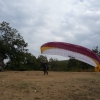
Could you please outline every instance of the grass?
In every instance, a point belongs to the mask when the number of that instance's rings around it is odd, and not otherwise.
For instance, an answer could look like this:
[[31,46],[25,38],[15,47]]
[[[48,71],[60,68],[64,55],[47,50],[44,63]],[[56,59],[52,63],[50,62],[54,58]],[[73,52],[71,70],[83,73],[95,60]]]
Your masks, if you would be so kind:
[[4,72],[0,73],[0,100],[100,100],[100,93],[99,95],[100,89],[100,73],[98,72],[49,72],[49,75],[43,75],[43,72],[41,71],[23,71],[25,72],[18,71],[16,72],[12,71]]

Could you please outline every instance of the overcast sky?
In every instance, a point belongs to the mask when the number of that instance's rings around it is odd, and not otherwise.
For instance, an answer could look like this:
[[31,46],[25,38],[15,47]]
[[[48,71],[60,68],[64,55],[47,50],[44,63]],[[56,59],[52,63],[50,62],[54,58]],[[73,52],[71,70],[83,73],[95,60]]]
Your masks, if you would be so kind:
[[[24,39],[27,44],[28,42],[28,46],[29,52],[31,52],[34,56],[38,57],[41,53],[40,50],[40,46],[47,42],[55,41],[64,42],[80,45],[90,49],[92,49],[97,46],[99,46],[100,48],[100,0],[0,0],[0,23],[4,21],[10,23],[10,26],[18,30],[18,31]],[[64,59],[58,56],[52,56],[52,58],[62,59]],[[51,57],[47,55],[45,55],[48,57]]]

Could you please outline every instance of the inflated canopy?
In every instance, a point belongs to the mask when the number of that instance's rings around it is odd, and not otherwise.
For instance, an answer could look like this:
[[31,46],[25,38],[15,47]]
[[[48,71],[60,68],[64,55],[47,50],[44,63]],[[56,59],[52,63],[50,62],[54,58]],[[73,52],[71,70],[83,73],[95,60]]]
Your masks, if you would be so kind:
[[41,47],[41,53],[44,54],[58,55],[66,57],[69,57],[73,59],[76,59],[91,65],[95,67],[96,67],[100,66],[99,63],[100,65],[100,57],[92,51],[87,48],[81,46],[68,43],[60,42],[50,42],[43,44]]

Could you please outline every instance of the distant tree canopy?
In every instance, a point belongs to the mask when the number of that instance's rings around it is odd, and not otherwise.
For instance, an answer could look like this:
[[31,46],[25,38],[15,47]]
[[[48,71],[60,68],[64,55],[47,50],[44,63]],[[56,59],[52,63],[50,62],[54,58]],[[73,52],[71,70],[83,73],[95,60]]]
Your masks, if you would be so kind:
[[98,46],[97,46],[95,47],[93,47],[95,48],[91,50],[94,52],[100,57],[100,50]]

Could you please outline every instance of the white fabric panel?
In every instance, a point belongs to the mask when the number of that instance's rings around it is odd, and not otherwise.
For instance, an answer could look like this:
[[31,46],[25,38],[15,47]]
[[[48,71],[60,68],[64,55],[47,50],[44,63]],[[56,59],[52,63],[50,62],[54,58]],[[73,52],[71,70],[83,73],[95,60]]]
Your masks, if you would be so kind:
[[95,67],[96,67],[96,63],[89,57],[79,53],[67,50],[62,49],[52,48],[53,49],[48,49],[43,51],[43,54],[47,54],[58,55],[66,57],[70,57],[68,56],[72,57],[76,57],[74,58],[76,59],[89,64]]

